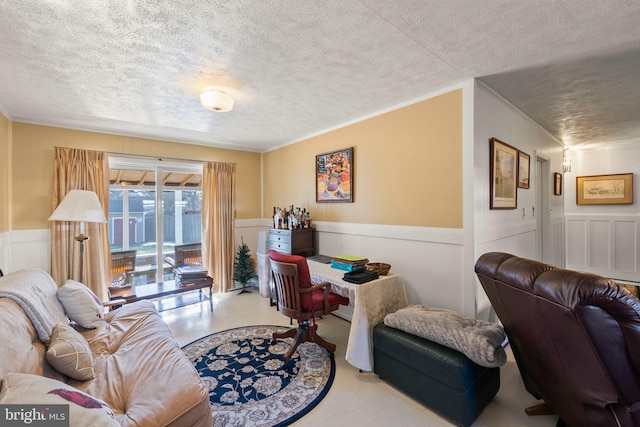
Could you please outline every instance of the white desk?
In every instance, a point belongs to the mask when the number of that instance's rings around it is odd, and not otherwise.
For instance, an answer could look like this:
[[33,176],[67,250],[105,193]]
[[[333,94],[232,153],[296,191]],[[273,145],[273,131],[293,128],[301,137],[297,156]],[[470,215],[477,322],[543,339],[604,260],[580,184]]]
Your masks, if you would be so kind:
[[333,292],[349,298],[353,311],[346,353],[346,359],[351,365],[364,371],[373,371],[373,352],[372,331],[374,326],[383,320],[386,315],[409,305],[403,283],[397,274],[384,275],[373,281],[362,284],[353,284],[342,280],[345,271],[331,268],[329,264],[324,264],[308,260],[312,283],[328,282],[332,284]]

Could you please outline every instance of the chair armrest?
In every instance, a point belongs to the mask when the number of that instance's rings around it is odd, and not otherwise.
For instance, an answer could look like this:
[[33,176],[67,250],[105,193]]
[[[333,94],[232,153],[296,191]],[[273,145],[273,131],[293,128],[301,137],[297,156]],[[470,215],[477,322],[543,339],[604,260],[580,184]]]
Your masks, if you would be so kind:
[[331,286],[331,282],[322,282],[314,285],[309,288],[300,289],[299,294],[305,293],[312,292],[319,290],[323,290],[324,314],[330,314],[329,303],[328,298]]
[[327,282],[323,282],[318,284],[313,285],[309,288],[304,288],[299,291],[300,293],[304,293],[313,292],[321,289],[325,289],[325,291],[329,290],[331,285],[331,283]]

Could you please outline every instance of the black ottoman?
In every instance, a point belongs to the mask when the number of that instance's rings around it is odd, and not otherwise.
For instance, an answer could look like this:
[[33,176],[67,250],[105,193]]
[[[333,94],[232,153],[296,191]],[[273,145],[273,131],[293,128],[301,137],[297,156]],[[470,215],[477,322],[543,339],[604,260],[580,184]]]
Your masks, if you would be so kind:
[[477,365],[460,352],[433,342],[380,323],[374,327],[373,334],[374,356],[374,372],[387,382],[456,424],[465,427],[471,425],[477,417],[496,394],[500,386],[500,368],[488,368]]

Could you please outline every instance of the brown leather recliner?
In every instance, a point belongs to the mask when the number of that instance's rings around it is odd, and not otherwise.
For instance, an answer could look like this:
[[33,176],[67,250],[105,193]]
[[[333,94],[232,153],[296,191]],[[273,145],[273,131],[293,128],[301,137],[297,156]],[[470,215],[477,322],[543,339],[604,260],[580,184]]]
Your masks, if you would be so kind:
[[476,263],[475,270],[506,332],[527,391],[544,402],[560,419],[557,425],[582,426],[640,426],[640,301],[622,286],[600,276],[555,268],[545,264],[504,253],[493,252],[482,255]]

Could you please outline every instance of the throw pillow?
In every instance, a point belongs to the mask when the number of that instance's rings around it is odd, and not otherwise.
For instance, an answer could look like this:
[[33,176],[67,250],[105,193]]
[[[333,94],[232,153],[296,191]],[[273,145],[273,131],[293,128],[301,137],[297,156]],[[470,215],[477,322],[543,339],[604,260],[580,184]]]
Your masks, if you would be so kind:
[[57,294],[58,298],[62,304],[68,317],[82,327],[86,329],[93,329],[99,327],[104,321],[104,307],[98,298],[88,287],[81,283],[73,280],[67,280],[65,284],[58,290]]
[[47,360],[57,371],[77,380],[84,381],[95,378],[93,363],[93,357],[88,343],[82,335],[69,325],[63,324],[59,324],[54,327],[52,334],[50,343],[46,353]]
[[41,405],[64,404],[69,406],[69,423],[70,427],[81,426],[119,426],[114,414],[107,404],[75,388],[57,380],[36,375],[20,373],[9,373],[3,378],[0,393],[0,404],[34,404]]

